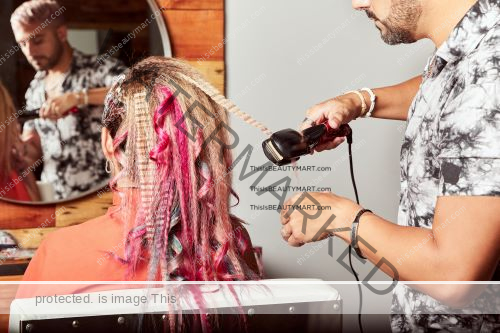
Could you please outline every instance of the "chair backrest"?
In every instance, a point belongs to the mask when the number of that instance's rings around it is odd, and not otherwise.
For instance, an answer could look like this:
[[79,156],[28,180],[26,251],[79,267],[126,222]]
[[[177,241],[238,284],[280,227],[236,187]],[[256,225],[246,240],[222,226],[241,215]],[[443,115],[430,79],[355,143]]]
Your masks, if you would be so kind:
[[[190,332],[199,324],[198,315],[200,311],[193,295],[194,284],[165,285],[160,288],[142,289],[111,290],[102,292],[57,296],[50,299],[41,297],[15,300],[12,304],[9,324],[10,332],[126,332],[137,332],[141,327],[143,332],[163,331],[167,315],[182,312],[184,325]],[[238,331],[237,325],[241,323],[241,313],[245,314],[246,325],[249,332],[336,332],[342,329],[342,301],[337,290],[319,280],[283,279],[285,280],[262,280],[254,283],[210,284],[196,285],[203,294],[204,303],[203,312],[207,314],[209,319],[217,317],[218,325],[213,327],[213,332],[227,332]],[[233,295],[238,295],[237,301]]]

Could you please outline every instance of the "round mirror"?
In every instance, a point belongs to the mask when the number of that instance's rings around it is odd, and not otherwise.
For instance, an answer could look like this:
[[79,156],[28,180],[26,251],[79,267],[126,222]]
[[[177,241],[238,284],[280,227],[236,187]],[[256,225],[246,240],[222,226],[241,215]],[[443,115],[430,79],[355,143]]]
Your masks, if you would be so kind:
[[78,198],[103,189],[110,179],[100,142],[101,130],[101,116],[105,95],[115,78],[133,64],[148,56],[155,55],[171,56],[170,43],[162,12],[154,0],[111,0],[104,3],[99,0],[70,0],[44,1],[3,0],[0,5],[1,26],[6,35],[0,42],[0,133],[0,199],[7,201],[36,205],[57,203]]

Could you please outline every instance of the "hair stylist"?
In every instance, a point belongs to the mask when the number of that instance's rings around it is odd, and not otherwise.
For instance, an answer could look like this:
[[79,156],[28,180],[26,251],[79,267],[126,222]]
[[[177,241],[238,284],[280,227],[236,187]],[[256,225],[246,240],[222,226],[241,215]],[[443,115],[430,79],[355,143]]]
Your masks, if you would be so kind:
[[[42,181],[53,184],[56,199],[62,199],[83,193],[100,185],[107,181],[109,176],[105,171],[105,158],[100,148],[101,118],[105,96],[115,76],[123,72],[125,68],[120,61],[113,58],[101,60],[96,56],[84,54],[72,47],[68,40],[68,27],[64,15],[66,9],[54,0],[31,0],[22,3],[11,15],[11,24],[15,37],[28,61],[37,72],[26,94],[26,106],[28,110],[40,108],[40,118],[26,123],[23,129],[23,137],[34,149],[29,159],[36,161],[43,157],[44,165],[42,175]],[[66,112],[75,106],[80,110],[74,114]]]
[[[333,233],[355,249],[358,254],[376,265],[383,257],[395,266],[399,276],[385,264],[380,267],[385,273],[402,281],[483,281],[498,280],[500,249],[500,21],[500,2],[496,0],[352,0],[354,8],[365,11],[380,31],[383,40],[389,44],[411,43],[429,37],[436,47],[422,75],[390,87],[353,91],[316,105],[308,110],[303,128],[328,120],[334,129],[359,117],[368,117],[406,121],[407,126],[400,156],[401,189],[397,224],[387,221],[350,200],[331,193],[309,193],[311,197],[322,205],[331,207],[331,211],[307,222],[306,234],[301,233],[303,217],[300,211],[281,212],[282,236],[291,246],[300,246],[311,241],[323,227],[332,213],[336,216],[326,229],[349,228],[351,230]],[[471,331],[480,327],[482,333],[500,328],[499,315],[424,315],[440,306],[462,307],[475,297],[472,284],[420,285],[418,292],[398,283],[394,291],[391,324],[393,331],[425,331],[432,329]],[[317,151],[336,148],[345,138],[339,138],[317,147]],[[301,193],[288,200],[285,205],[294,204]],[[313,205],[312,200],[304,199],[300,205]],[[413,314],[411,309],[417,309],[422,315]],[[365,242],[376,249],[376,253],[368,248]],[[303,209],[310,215],[317,213]],[[330,233],[325,231],[320,240]]]

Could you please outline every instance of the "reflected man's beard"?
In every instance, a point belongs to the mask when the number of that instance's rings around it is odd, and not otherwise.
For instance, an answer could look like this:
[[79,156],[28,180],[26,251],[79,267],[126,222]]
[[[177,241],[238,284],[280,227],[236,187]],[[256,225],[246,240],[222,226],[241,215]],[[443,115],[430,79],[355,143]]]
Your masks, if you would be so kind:
[[381,37],[384,42],[390,45],[394,45],[404,43],[412,43],[416,41],[415,37],[415,33],[417,26],[417,24],[422,12],[420,1],[410,0],[393,0],[392,3],[389,15],[386,19],[382,20],[378,19],[374,13],[366,9],[366,13],[368,17],[377,21],[384,26],[384,29],[377,27],[381,32]]
[[38,71],[44,71],[52,69],[59,61],[62,55],[64,47],[62,42],[58,41],[55,44],[53,53],[49,56],[42,56],[38,58],[45,60],[43,64],[37,65],[34,61],[30,64]]
[[[42,57],[38,57],[32,60],[30,60],[30,63],[35,70],[38,71],[43,71],[49,69],[47,68],[49,63],[48,59],[50,58],[43,56]],[[43,61],[43,63],[39,63],[36,61]]]

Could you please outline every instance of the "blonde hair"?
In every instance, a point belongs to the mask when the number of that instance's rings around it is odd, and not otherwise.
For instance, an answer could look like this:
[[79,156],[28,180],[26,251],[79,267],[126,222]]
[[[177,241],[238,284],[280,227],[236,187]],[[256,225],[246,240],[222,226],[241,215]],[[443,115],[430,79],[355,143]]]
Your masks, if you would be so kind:
[[31,0],[23,3],[17,8],[15,10],[11,16],[10,23],[14,26],[15,24],[20,25],[40,24],[46,22],[57,27],[64,25],[66,21],[63,14],[65,7],[60,5],[56,0]]
[[[250,240],[241,220],[230,214],[230,196],[236,195],[232,188],[231,172],[232,160],[227,111],[231,112],[268,135],[270,131],[223,96],[190,65],[180,60],[162,57],[149,57],[133,66],[127,73],[120,76],[107,93],[103,115],[103,126],[108,129],[113,138],[114,156],[119,165],[119,172],[110,183],[110,187],[122,197],[120,209],[116,212],[124,223],[125,235],[125,257],[121,258],[111,252],[112,257],[128,266],[126,279],[132,278],[138,265],[147,264],[148,280],[226,281],[259,279],[258,270]],[[188,291],[193,294],[200,309],[206,306],[203,294],[196,285]],[[128,191],[117,186],[119,178],[125,178],[137,188]],[[200,310],[200,318],[203,331],[211,325],[204,312]],[[172,331],[179,318],[170,313],[168,323]],[[235,299],[240,302],[233,287],[228,285]]]
[[[150,248],[149,279],[154,280],[160,268],[163,280],[178,278],[190,280],[244,280],[258,277],[247,266],[242,256],[245,246],[241,233],[241,221],[230,214],[231,180],[230,168],[232,164],[227,111],[232,112],[254,126],[265,132],[269,131],[266,127],[241,111],[203,78],[201,74],[188,64],[176,59],[161,57],[150,57],[135,65],[112,86],[106,98],[102,124],[110,130],[120,171],[111,182],[111,188],[121,193],[116,185],[121,177],[125,177],[139,188],[140,201],[137,206],[132,205],[133,198],[123,198],[122,214],[128,223],[130,216],[135,216],[127,242],[129,274],[133,274],[146,243]],[[125,196],[130,194],[126,191],[121,194]]]

